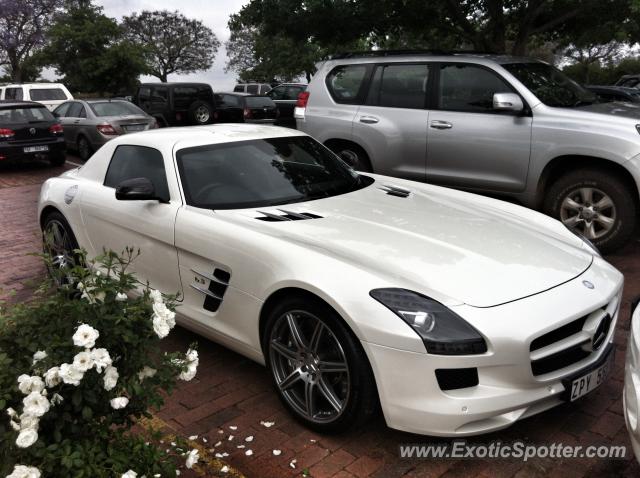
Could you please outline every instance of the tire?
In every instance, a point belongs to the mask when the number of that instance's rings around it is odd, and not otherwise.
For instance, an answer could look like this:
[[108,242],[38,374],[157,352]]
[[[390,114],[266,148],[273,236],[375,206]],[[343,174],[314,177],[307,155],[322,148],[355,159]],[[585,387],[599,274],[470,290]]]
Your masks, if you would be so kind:
[[[324,302],[303,297],[293,297],[283,301],[271,310],[266,320],[263,341],[267,367],[271,375],[274,387],[284,405],[295,418],[313,430],[327,433],[344,431],[355,425],[364,423],[377,407],[377,392],[371,368],[358,340],[343,323],[336,312]],[[302,347],[295,347],[291,325],[291,319],[296,326]],[[314,353],[311,342],[314,337],[319,337]],[[329,362],[335,370],[327,370]],[[309,402],[313,411],[309,414]],[[307,396],[314,397],[310,402]],[[315,330],[321,331],[314,335]]]
[[[71,283],[71,279],[60,270],[68,269],[79,263],[79,256],[73,251],[79,248],[77,241],[70,226],[65,218],[61,213],[55,211],[48,214],[44,219],[42,228],[43,232],[43,246],[45,254],[50,256],[51,262],[47,267],[50,275],[59,286],[63,286]],[[55,228],[64,235],[64,239],[57,241]]]
[[362,148],[354,144],[344,143],[340,143],[330,147],[330,149],[345,162],[355,170],[363,172],[373,172],[373,170],[369,158]]
[[190,107],[188,111],[188,115],[190,123],[196,125],[203,125],[208,124],[213,121],[214,116],[212,107],[208,103],[201,101],[195,101]]
[[64,165],[66,161],[66,156],[64,152],[60,153],[55,153],[50,155],[49,158],[50,165],[54,167],[58,167]]
[[600,169],[582,169],[570,172],[561,177],[550,186],[545,195],[543,208],[546,213],[562,222],[576,232],[587,238],[604,253],[612,252],[621,247],[629,240],[635,229],[638,211],[636,193],[629,185],[618,176]]
[[90,158],[94,151],[91,145],[85,136],[80,136],[77,141],[77,149],[80,159],[86,162]]

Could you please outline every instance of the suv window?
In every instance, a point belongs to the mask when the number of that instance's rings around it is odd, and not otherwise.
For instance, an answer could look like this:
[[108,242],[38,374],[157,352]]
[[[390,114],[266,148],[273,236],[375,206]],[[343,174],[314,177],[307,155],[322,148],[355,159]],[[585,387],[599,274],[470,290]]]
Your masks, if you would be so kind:
[[279,86],[274,88],[266,94],[273,100],[283,100],[285,95],[285,87],[283,86]]
[[378,66],[375,72],[367,103],[380,106],[402,108],[421,109],[425,108],[429,73],[429,67],[425,64],[395,64],[384,66]]
[[339,103],[354,104],[361,102],[362,91],[367,74],[371,67],[368,65],[358,64],[360,65],[348,65],[338,66],[330,72],[326,79],[326,83],[329,91],[334,100]]
[[151,95],[151,88],[149,87],[140,87],[138,94],[138,99],[144,101],[148,101]]
[[247,93],[256,94],[258,93],[258,85],[254,84],[250,84],[252,85],[247,85],[246,90]]
[[501,78],[495,73],[478,66],[466,64],[449,64],[440,66],[440,79],[438,101],[439,108],[444,110],[478,112],[493,112],[493,93],[513,92],[512,88]]
[[29,93],[30,93],[31,100],[36,101],[59,100],[66,100],[67,96],[61,88],[39,88],[35,89],[31,89]]
[[242,85],[236,85],[234,88],[233,92],[244,92],[244,86]]
[[153,148],[129,145],[122,145],[117,147],[111,159],[105,179],[104,185],[108,187],[116,188],[122,181],[135,178],[146,177],[153,183],[156,195],[161,198],[169,200],[169,194],[164,165],[164,161],[161,152]]
[[6,88],[5,93],[5,99],[22,100],[23,98],[23,92],[22,88]]
[[72,102],[70,107],[68,111],[66,116],[69,117],[79,118],[83,109],[83,108],[82,104],[77,102]]
[[175,87],[173,90],[174,103],[174,107],[179,108],[188,108],[191,103],[198,97],[199,92],[197,87]]
[[151,96],[151,101],[155,103],[166,103],[168,98],[168,92],[166,87],[155,87],[152,89]]
[[233,95],[220,95],[221,97],[221,102],[223,106],[228,107],[240,107],[241,105],[241,98],[237,96]]

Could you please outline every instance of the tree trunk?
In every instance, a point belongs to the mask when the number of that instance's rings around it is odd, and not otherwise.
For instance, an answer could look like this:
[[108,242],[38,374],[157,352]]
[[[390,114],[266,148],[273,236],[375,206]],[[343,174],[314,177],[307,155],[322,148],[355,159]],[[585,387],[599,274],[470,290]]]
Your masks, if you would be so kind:
[[161,82],[162,82],[166,83],[168,80],[168,76],[166,72],[164,70],[160,75],[159,77]]

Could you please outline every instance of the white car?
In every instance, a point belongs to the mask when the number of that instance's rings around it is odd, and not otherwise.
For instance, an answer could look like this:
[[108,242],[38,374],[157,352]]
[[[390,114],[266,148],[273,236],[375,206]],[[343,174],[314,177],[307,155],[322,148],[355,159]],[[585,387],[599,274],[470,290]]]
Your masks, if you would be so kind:
[[69,251],[78,244],[92,256],[106,248],[118,251],[133,245],[143,252],[133,265],[139,280],[166,293],[181,293],[178,323],[267,366],[282,401],[296,417],[318,431],[342,430],[368,417],[379,399],[387,424],[392,428],[429,435],[464,436],[493,431],[590,392],[605,379],[614,347],[612,343],[624,278],[588,244],[551,218],[515,205],[454,190],[371,174],[358,174],[317,141],[298,131],[268,126],[223,124],[133,133],[109,141],[84,166],[44,182],[39,200],[40,224],[56,241],[54,257],[62,267],[70,258]]
[[26,83],[22,84],[11,84],[3,86],[4,92],[0,92],[0,99],[11,100],[17,100],[34,101],[43,104],[51,111],[64,102],[73,99],[72,95],[66,87],[60,83]]
[[640,462],[640,426],[639,422],[640,406],[640,305],[637,299],[632,306],[632,314],[628,345],[626,355],[624,388],[623,399],[625,415],[625,420],[636,459]]

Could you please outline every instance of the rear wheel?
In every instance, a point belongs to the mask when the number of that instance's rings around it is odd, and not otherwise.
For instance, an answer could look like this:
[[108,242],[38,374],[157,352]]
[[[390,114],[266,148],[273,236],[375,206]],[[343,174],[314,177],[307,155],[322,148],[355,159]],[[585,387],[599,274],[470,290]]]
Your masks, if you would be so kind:
[[61,213],[56,211],[48,214],[43,223],[43,236],[44,250],[49,259],[47,266],[51,277],[55,280],[58,285],[62,285],[69,284],[71,281],[65,272],[73,267],[78,263],[78,259],[77,255],[74,251],[79,248],[78,244],[69,224]]
[[336,312],[323,302],[299,298],[292,298],[282,302],[272,310],[267,319],[264,338],[264,346],[268,368],[271,373],[274,385],[283,403],[296,418],[311,428],[323,432],[342,431],[357,423],[362,423],[375,409],[377,395],[373,375],[366,357],[357,340],[341,321]]
[[545,212],[561,221],[568,227],[591,241],[603,252],[610,252],[616,250],[627,242],[633,233],[637,215],[637,207],[636,194],[629,185],[618,176],[599,169],[584,169],[567,173],[550,186],[545,197],[544,206]]
[[212,109],[210,105],[202,101],[198,101],[193,103],[189,109],[188,113],[190,122],[197,125],[202,125],[207,124],[211,122],[213,118],[213,114]]
[[84,136],[80,136],[77,142],[77,147],[78,153],[80,157],[83,161],[87,161],[93,153],[93,149],[90,144],[88,140]]
[[354,143],[344,143],[329,143],[328,147],[347,164],[357,171],[366,172],[373,172],[373,170],[369,159],[365,151]]

